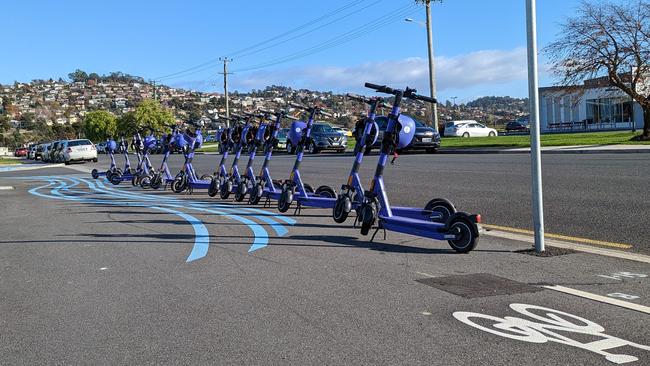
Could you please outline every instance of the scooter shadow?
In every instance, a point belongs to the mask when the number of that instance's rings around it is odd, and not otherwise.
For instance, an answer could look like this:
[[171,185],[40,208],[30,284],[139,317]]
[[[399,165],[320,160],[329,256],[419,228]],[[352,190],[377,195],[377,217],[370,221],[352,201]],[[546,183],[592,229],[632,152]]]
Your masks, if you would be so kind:
[[[319,236],[293,235],[286,238],[290,240],[305,241],[314,241],[332,243],[338,245],[308,244],[279,244],[282,245],[312,247],[323,247],[340,248],[344,246],[367,249],[375,251],[390,253],[423,254],[444,254],[461,255],[450,248],[432,248],[418,247],[395,243],[385,243],[376,241],[372,242],[359,240],[359,238],[347,236]],[[511,250],[481,249],[476,249],[472,252],[493,253],[511,253]],[[380,236],[384,234],[378,233],[376,239]]]
[[301,244],[282,244],[280,245],[327,247],[338,248],[336,247],[346,246],[371,250],[376,251],[391,253],[424,254],[456,254],[455,250],[449,249],[431,248],[427,248],[396,244],[390,244],[366,241],[362,241],[357,238],[348,236],[319,236],[297,235],[293,235],[286,238],[291,240],[304,241],[333,243],[338,245]]

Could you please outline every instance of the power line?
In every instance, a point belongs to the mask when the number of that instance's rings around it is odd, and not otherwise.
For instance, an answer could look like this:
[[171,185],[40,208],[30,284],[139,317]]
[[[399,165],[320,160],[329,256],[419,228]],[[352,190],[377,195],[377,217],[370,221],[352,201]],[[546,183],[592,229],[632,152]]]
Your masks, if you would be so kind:
[[[352,1],[343,6],[321,16],[311,20],[297,27],[261,42],[259,42],[253,45],[231,53],[229,55],[236,56],[242,53],[263,45],[313,25],[321,21],[331,17],[366,1],[366,0]],[[161,80],[170,79],[187,76],[212,68],[215,63],[220,62],[220,58],[216,58],[207,61],[195,66],[176,72],[158,77],[156,80],[161,81]]]
[[265,47],[256,49],[246,53],[242,54],[238,57],[240,59],[266,50],[288,42],[302,37],[315,31],[321,29],[325,27],[333,24],[360,12],[377,4],[384,0],[378,0],[374,2],[334,20],[321,25],[317,27],[294,36],[284,40],[277,42]]
[[235,70],[235,71],[240,72],[250,71],[268,67],[287,62],[313,54],[348,42],[368,34],[400,19],[414,9],[418,5],[408,5],[390,12],[389,14],[385,15],[352,30],[339,35],[319,44],[283,57],[267,62]]

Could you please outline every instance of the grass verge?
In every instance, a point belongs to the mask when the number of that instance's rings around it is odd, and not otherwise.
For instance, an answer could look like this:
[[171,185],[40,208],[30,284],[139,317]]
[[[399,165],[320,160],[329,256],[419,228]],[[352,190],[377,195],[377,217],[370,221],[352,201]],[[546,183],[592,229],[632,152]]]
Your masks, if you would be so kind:
[[22,164],[22,161],[17,159],[13,159],[0,157],[0,165],[17,165]]
[[[650,145],[650,141],[631,141],[631,139],[639,134],[626,131],[624,132],[616,131],[618,132],[600,132],[556,134],[545,134],[541,135],[541,146],[565,146],[588,145]],[[530,136],[526,135],[518,135],[515,136],[479,137],[468,138],[452,137],[442,139],[442,148],[467,148],[490,147],[530,147]]]

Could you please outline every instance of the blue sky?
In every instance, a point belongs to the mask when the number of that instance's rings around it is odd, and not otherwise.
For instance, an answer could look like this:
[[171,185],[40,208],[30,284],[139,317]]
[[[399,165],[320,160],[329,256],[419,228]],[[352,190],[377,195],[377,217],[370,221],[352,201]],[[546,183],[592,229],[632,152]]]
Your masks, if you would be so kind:
[[[407,17],[424,21],[424,7],[410,7],[412,0],[259,1],[211,1],[205,0],[161,1],[76,1],[21,0],[5,2],[0,17],[5,29],[0,57],[0,83],[64,76],[78,68],[91,72],[105,73],[119,71],[154,79],[193,67],[222,56],[233,56],[235,60],[229,66],[234,73],[229,80],[232,89],[244,91],[273,84],[339,92],[362,91],[363,81],[415,86],[427,94],[426,32],[423,26],[402,20]],[[433,6],[433,26],[438,82],[438,96],[441,101],[457,95],[459,102],[485,95],[526,96],[525,23],[524,0],[447,0]],[[574,12],[579,0],[538,0],[538,29],[540,46],[548,44],[558,32],[558,24]],[[163,81],[167,85],[210,91],[222,91],[221,64],[216,62]],[[313,54],[254,70],[245,69],[281,61],[289,55],[301,56],[301,51],[320,46],[336,37],[346,41],[355,29],[357,38]],[[294,32],[253,49],[257,53],[239,52],[338,9],[337,13]],[[542,84],[553,83],[552,76],[542,72]]]

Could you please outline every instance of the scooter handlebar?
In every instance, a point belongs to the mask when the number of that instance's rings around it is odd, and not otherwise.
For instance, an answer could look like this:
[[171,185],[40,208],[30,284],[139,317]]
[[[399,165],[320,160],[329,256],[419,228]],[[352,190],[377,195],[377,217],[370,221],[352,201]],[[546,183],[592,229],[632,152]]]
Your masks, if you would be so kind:
[[396,90],[389,87],[385,85],[381,85],[370,83],[365,83],[365,87],[376,90],[378,92],[389,94],[395,94]]
[[414,100],[419,100],[431,103],[436,103],[437,105],[437,99],[435,98],[425,96],[416,94],[414,93],[412,93],[408,95],[404,95],[408,98]]

